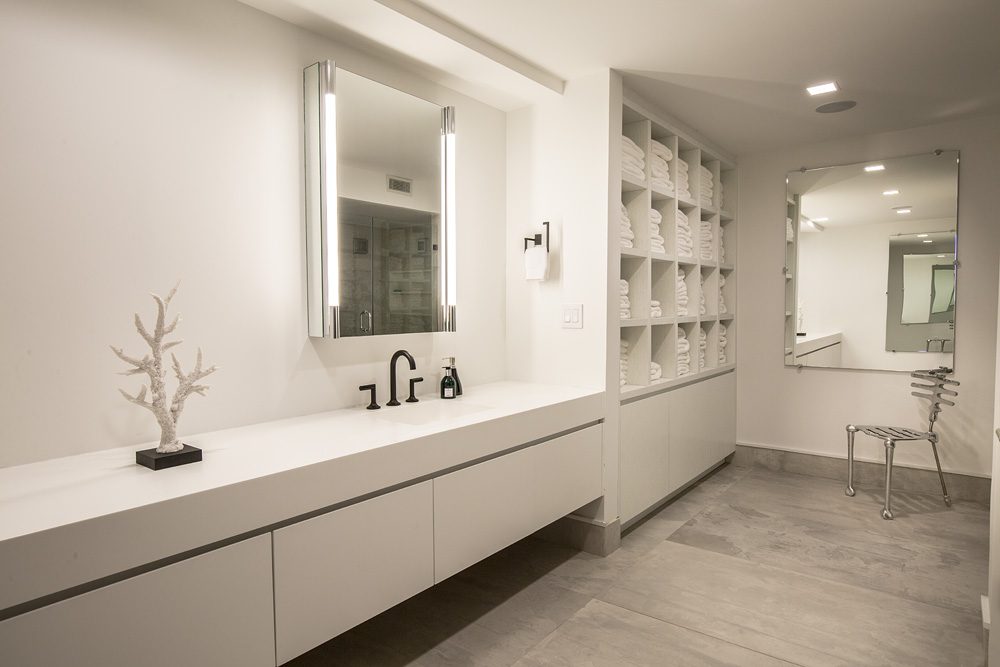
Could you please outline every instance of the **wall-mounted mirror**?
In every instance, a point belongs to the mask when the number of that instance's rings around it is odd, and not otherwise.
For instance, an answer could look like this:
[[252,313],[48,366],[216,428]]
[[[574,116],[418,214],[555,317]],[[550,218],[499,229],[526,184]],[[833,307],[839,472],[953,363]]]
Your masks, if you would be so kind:
[[785,310],[784,345],[786,365],[908,371],[939,366],[953,367],[956,331],[958,151],[936,151],[930,154],[790,172],[787,178],[785,235]]
[[316,337],[363,336],[455,330],[456,279],[454,195],[454,109],[439,106],[345,70],[328,61],[312,65],[304,71],[306,218],[309,335]]

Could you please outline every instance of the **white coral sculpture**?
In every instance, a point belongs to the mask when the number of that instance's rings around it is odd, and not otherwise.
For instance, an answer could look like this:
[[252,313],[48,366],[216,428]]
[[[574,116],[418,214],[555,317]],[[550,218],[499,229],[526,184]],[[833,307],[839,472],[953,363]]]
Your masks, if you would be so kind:
[[[119,389],[120,393],[129,401],[150,410],[155,417],[161,429],[160,443],[156,450],[159,454],[180,451],[184,445],[178,441],[176,434],[177,424],[187,398],[192,394],[204,395],[209,387],[197,382],[219,369],[215,365],[202,370],[202,352],[199,347],[194,369],[189,373],[185,373],[175,355],[171,352],[172,368],[179,383],[168,405],[166,385],[166,370],[163,363],[163,353],[181,344],[182,340],[164,342],[164,338],[175,330],[181,318],[177,315],[170,324],[165,324],[167,309],[177,290],[176,285],[164,299],[155,294],[151,294],[157,305],[157,317],[153,332],[149,333],[138,314],[133,315],[137,331],[150,347],[151,352],[140,359],[126,355],[121,348],[110,347],[120,359],[134,367],[119,374],[128,376],[146,374],[149,379],[149,386],[143,385],[135,396]],[[147,391],[152,397],[147,401]]]

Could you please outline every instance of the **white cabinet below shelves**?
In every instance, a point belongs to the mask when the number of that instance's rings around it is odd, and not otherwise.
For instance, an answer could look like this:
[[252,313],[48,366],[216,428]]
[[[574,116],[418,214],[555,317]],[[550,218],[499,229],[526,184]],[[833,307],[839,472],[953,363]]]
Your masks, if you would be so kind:
[[96,667],[236,665],[248,667],[274,665],[274,636],[271,558],[271,535],[259,536],[115,583],[0,622],[0,664],[21,667]]
[[669,477],[668,492],[672,493],[700,475],[735,451],[736,429],[736,392],[735,373],[729,373],[690,385],[672,393],[669,411]]
[[434,484],[435,581],[441,581],[594,500],[602,495],[602,426],[596,425],[436,478]]
[[432,481],[426,481],[276,530],[274,535],[275,625],[278,664],[283,664],[434,584],[433,497]]
[[620,513],[623,521],[628,521],[662,500],[668,493],[668,464],[669,408],[671,397],[675,392],[664,392],[621,406],[620,429],[621,467]]

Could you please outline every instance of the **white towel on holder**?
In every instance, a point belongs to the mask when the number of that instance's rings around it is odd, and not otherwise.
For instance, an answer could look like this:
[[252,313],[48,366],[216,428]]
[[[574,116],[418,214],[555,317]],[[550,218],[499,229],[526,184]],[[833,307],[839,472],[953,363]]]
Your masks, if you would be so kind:
[[527,280],[536,280],[543,281],[547,278],[549,253],[544,245],[529,246],[524,252],[524,257],[525,275]]

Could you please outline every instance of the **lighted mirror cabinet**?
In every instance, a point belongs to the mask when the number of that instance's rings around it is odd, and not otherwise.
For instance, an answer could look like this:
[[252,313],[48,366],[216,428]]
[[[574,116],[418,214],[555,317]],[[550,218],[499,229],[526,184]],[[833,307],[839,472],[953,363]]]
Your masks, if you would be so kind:
[[454,109],[442,107],[335,66],[326,60],[304,70],[304,112],[308,313],[310,337],[345,337],[455,330],[456,281],[454,184],[455,152]]

